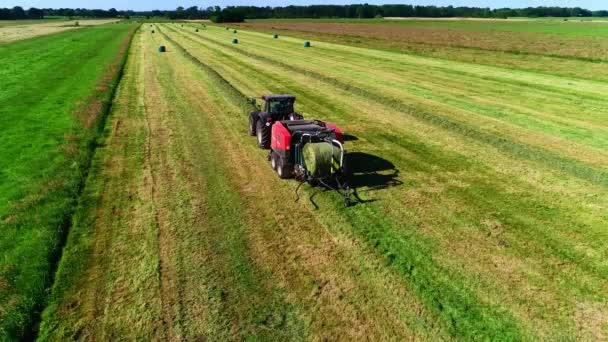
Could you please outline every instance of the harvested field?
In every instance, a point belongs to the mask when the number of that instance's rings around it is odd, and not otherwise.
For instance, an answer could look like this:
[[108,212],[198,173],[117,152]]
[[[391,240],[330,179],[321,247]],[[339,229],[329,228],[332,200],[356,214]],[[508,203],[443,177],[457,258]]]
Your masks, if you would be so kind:
[[264,32],[295,36],[305,39],[313,39],[362,47],[369,47],[426,56],[451,59],[478,64],[487,64],[516,69],[527,69],[556,74],[608,81],[607,71],[608,42],[605,38],[608,33],[608,24],[573,23],[569,24],[540,24],[536,22],[524,22],[517,24],[494,21],[486,23],[455,21],[408,20],[395,23],[378,22],[368,23],[338,22],[275,21],[257,21],[237,25]]
[[[30,38],[57,33],[78,28],[106,24],[118,21],[117,19],[104,19],[94,20],[90,19],[88,20],[78,20],[64,21],[52,20],[40,22],[32,21],[28,21],[24,24],[18,23],[15,25],[0,25],[0,44],[7,43]],[[79,26],[75,26],[75,22],[79,21]]]

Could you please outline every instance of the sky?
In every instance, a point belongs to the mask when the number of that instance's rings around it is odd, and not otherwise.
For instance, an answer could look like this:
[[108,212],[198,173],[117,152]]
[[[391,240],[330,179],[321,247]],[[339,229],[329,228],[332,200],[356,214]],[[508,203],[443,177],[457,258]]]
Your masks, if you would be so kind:
[[381,4],[402,4],[448,6],[448,5],[459,6],[484,7],[496,8],[505,7],[515,8],[543,6],[580,7],[592,10],[608,9],[608,1],[604,0],[408,0],[298,0],[148,0],[144,1],[114,0],[0,0],[0,8],[18,6],[26,8],[34,7],[41,8],[73,8],[104,9],[115,8],[119,10],[133,9],[131,10],[174,9],[178,6],[188,7],[193,6],[205,7],[218,5],[222,7],[232,5],[275,6],[320,4],[354,4],[358,3]]

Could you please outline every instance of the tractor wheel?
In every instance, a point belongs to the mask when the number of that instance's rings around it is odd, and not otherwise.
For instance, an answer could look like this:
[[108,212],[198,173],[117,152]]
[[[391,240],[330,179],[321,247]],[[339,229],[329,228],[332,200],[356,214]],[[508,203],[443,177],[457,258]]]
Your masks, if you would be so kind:
[[256,130],[258,146],[263,149],[268,149],[270,146],[270,127],[264,125],[261,120],[257,120],[256,125]]
[[249,118],[249,127],[248,131],[250,136],[255,136],[256,134],[256,114],[258,113],[252,112],[251,111]]
[[287,165],[283,160],[283,159],[277,156],[277,164],[276,169],[277,173],[281,179],[285,179],[290,178],[292,177],[293,169],[291,165]]
[[277,170],[278,163],[279,163],[278,159],[281,158],[274,152],[272,152],[271,155],[271,166],[273,170]]

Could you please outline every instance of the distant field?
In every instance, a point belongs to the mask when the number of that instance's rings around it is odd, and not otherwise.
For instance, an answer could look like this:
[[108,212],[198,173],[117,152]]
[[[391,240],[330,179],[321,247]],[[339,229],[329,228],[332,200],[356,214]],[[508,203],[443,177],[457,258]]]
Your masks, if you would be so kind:
[[48,19],[26,20],[0,20],[0,28],[8,26],[26,25],[35,24],[39,24],[55,22],[63,21],[66,19],[60,18],[54,18],[52,19]]
[[263,24],[268,23],[316,23],[325,24],[329,23],[391,25],[410,27],[445,29],[457,29],[479,31],[501,31],[522,32],[555,33],[579,36],[608,36],[608,18],[523,18],[501,19],[470,18],[386,18],[384,19],[250,19],[246,22]]
[[[258,21],[237,25],[264,32],[284,34],[310,40],[318,40],[363,47],[374,48],[473,63],[544,72],[567,76],[608,81],[608,41],[604,37],[608,29],[608,24],[564,23],[555,24],[551,21],[507,22],[498,20],[490,21],[456,20],[409,20],[389,23],[377,20],[356,22],[308,21],[299,20],[294,22],[286,21]],[[580,36],[573,36],[572,32],[577,32]]]
[[[93,19],[77,19],[73,20],[51,19],[46,20],[34,20],[0,21],[0,44],[26,39],[38,36],[47,35],[73,29],[89,26],[94,26],[119,21],[116,19],[101,19],[97,20]],[[79,26],[74,25],[78,22]]]
[[96,137],[125,53],[128,47],[129,35],[135,25],[103,25],[0,45],[0,77],[2,84],[0,91],[0,239],[0,340],[12,340],[30,334],[31,324],[39,310],[44,306],[48,287],[53,279],[54,265],[58,260],[69,223],[87,168]]

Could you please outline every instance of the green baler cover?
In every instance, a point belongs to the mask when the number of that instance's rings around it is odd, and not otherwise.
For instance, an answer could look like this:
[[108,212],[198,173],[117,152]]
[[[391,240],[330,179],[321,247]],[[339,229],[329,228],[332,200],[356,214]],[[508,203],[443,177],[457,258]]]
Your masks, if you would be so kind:
[[315,177],[323,178],[329,176],[339,168],[340,154],[340,149],[327,142],[321,142],[319,143],[309,143],[305,145],[302,150],[302,156],[307,170]]

